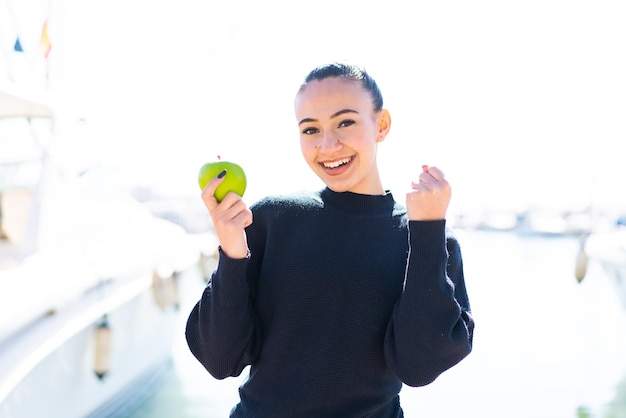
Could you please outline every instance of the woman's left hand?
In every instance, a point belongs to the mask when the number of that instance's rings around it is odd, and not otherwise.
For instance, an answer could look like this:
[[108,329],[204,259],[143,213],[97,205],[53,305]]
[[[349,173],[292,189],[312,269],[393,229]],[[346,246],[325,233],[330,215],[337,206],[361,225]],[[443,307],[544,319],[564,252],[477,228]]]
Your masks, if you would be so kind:
[[444,176],[443,172],[436,167],[422,166],[423,170],[419,177],[418,182],[412,181],[412,191],[406,194],[406,204],[409,220],[420,220],[424,221],[433,220],[441,220],[445,219],[447,210],[451,197],[451,188]]

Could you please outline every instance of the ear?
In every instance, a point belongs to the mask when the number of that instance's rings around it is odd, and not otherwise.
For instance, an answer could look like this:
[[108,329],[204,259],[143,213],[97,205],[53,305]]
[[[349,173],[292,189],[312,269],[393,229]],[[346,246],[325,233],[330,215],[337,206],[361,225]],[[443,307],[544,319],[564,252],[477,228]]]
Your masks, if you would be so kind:
[[381,109],[378,119],[378,129],[377,142],[382,142],[386,137],[389,132],[391,125],[391,117],[389,111],[386,109]]

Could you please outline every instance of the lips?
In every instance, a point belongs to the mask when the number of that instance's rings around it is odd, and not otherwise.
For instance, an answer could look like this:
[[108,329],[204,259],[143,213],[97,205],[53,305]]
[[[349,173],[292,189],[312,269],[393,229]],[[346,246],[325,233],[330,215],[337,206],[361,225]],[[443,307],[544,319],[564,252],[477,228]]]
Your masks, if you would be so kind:
[[354,157],[346,157],[330,161],[326,161],[319,163],[321,167],[327,174],[332,176],[339,175],[345,172],[350,166],[354,159]]
[[320,163],[327,169],[335,169],[351,162],[352,161],[352,157],[348,157],[346,158],[345,158],[333,161]]

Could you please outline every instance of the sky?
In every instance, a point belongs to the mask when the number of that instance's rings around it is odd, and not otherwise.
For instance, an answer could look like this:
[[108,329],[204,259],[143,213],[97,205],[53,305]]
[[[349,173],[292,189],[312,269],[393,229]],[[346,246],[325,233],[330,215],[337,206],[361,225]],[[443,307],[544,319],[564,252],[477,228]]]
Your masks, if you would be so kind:
[[[198,193],[196,179],[199,166],[220,156],[243,165],[249,179],[245,199],[251,202],[266,194],[321,188],[321,182],[310,172],[300,154],[293,105],[295,93],[305,75],[316,66],[339,59],[364,66],[378,82],[392,116],[391,133],[379,147],[379,160],[384,184],[400,201],[423,163],[441,167],[453,187],[453,210],[521,209],[533,206],[580,209],[588,206],[626,208],[626,194],[621,191],[626,172],[622,150],[626,135],[626,5],[620,1],[572,1],[556,0],[505,2],[492,0],[432,2],[325,0],[302,2],[236,0],[225,2],[190,0],[171,1],[125,0],[31,0],[13,3],[12,10],[38,4],[39,13],[20,12],[18,20],[39,30],[40,21],[48,16],[53,47],[48,60],[49,86],[62,95],[68,114],[80,123],[66,125],[75,151],[85,161],[117,167],[124,181],[182,195]],[[3,46],[12,40],[4,29]]]

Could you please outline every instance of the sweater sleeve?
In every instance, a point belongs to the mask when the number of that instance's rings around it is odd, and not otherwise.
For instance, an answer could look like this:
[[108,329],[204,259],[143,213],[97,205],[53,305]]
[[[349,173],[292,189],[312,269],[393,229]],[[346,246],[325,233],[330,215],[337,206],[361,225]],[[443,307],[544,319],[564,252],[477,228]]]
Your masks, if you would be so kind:
[[220,250],[218,267],[214,272],[199,301],[192,310],[186,325],[186,339],[192,353],[211,375],[218,379],[239,375],[245,367],[251,363],[257,353],[259,340],[256,335],[257,329],[251,295],[246,276],[249,259],[232,259]]
[[474,326],[464,281],[462,258],[457,240],[452,236],[446,236],[445,220],[440,221],[409,221],[409,252],[402,294],[395,306],[386,332],[385,343],[385,355],[387,363],[401,381],[410,386],[422,386],[431,383],[442,373],[459,362],[471,352]]

